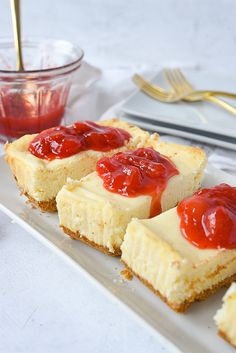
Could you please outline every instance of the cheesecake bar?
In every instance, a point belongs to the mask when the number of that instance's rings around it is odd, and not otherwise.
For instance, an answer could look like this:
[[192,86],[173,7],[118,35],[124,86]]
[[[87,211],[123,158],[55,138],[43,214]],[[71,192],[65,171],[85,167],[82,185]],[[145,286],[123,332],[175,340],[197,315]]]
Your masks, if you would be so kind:
[[[120,247],[128,224],[133,217],[142,218],[149,218],[152,201],[151,195],[140,195],[136,197],[126,197],[120,194],[107,190],[104,186],[103,181],[96,171],[83,178],[79,181],[68,181],[57,195],[57,205],[60,224],[64,231],[73,238],[83,241],[96,248],[108,254],[118,256],[121,254]],[[206,161],[205,153],[199,148],[183,146],[169,143],[159,142],[153,141],[152,147],[157,151],[168,158],[178,170],[178,174],[170,178],[161,196],[161,210],[164,211],[175,206],[182,199],[186,196],[191,195],[200,186]]]
[[[94,171],[97,162],[102,156],[111,155],[118,151],[136,148],[145,145],[150,137],[149,133],[127,123],[117,119],[112,119],[107,121],[97,122],[98,126],[106,126],[114,128],[122,129],[130,134],[130,139],[124,143],[124,145],[118,148],[103,152],[91,149],[82,151],[65,158],[56,158],[52,160],[40,158],[30,152],[29,147],[31,143],[37,135],[26,135],[11,143],[5,144],[6,159],[21,191],[35,204],[45,211],[56,211],[56,205],[55,198],[58,192],[65,183],[68,177],[75,179],[79,179]],[[154,139],[159,138],[156,133]]]
[[219,335],[223,337],[226,341],[233,345],[236,349],[236,320],[235,322],[236,314],[236,283],[232,283],[230,287],[227,291],[223,298],[223,303],[222,307],[218,310],[214,318],[217,326]]
[[[215,199],[220,188],[229,188],[228,197],[232,192],[232,187],[222,184],[221,187],[209,189],[207,199],[201,199],[204,189],[196,194],[200,197],[192,203],[192,210],[190,202],[194,197],[188,198],[189,204],[184,200],[178,206],[163,213],[151,219],[142,220],[134,219],[128,225],[121,248],[122,252],[121,260],[130,271],[135,275],[148,287],[173,309],[178,312],[184,312],[192,302],[205,299],[220,287],[230,284],[236,277],[236,259],[235,224],[232,228],[233,211],[232,203],[226,212],[223,204],[224,200],[228,201],[221,192],[218,200]],[[181,220],[192,226],[183,231],[181,227]],[[179,213],[183,204],[184,209],[183,218]],[[215,201],[219,202],[215,208],[214,204]],[[206,206],[209,200],[210,207]],[[207,233],[202,234],[202,230]]]

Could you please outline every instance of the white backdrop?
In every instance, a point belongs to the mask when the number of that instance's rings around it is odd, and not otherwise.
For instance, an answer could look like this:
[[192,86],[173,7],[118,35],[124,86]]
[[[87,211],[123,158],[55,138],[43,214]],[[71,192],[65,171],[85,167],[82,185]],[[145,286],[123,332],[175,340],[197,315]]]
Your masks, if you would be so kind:
[[[22,0],[23,31],[24,35],[39,35],[72,39],[81,45],[85,50],[87,60],[93,63],[107,66],[126,65],[133,63],[169,64],[175,61],[188,64],[197,63],[202,66],[219,69],[223,71],[233,69],[236,61],[236,2],[232,0],[120,0],[42,0],[38,1]],[[11,28],[9,8],[9,0],[0,0],[0,35],[11,35]]]

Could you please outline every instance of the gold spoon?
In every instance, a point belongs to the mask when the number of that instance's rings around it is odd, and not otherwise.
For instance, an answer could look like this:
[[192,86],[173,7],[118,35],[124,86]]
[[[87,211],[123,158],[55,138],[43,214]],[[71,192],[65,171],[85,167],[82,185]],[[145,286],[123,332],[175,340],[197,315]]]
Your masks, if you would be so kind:
[[[22,50],[21,31],[20,8],[20,0],[10,0],[11,6],[11,12],[13,29],[14,37],[14,43],[16,54],[16,70],[20,72],[25,72],[24,68]],[[16,92],[14,94],[13,99],[13,103],[17,108],[24,112],[28,114],[35,109],[35,105],[34,98],[32,98],[32,93],[28,93],[36,90],[36,86],[31,82],[26,80],[27,76],[25,76],[24,81],[19,84],[17,83],[15,87]]]
[[23,72],[24,70],[21,41],[21,30],[20,11],[20,0],[11,0],[11,11],[13,28],[14,36],[14,41],[16,52],[17,57],[16,58],[16,67],[18,71]]

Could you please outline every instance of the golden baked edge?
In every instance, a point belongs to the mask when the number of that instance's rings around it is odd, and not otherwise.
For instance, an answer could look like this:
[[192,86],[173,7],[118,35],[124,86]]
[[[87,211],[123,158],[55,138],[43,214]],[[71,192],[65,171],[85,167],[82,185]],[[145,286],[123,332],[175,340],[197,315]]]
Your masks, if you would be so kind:
[[75,232],[71,231],[70,229],[61,225],[61,227],[66,234],[69,235],[72,239],[79,240],[88,245],[108,255],[117,257],[120,256],[121,256],[121,252],[120,248],[116,248],[115,247],[114,252],[112,252],[106,247],[102,245],[100,245],[90,240],[85,236],[82,236],[79,231]]
[[41,209],[42,212],[55,212],[57,211],[56,202],[56,198],[54,198],[48,201],[38,201],[36,200],[32,197],[26,192],[22,192],[28,199],[31,203]]
[[164,296],[156,289],[152,286],[152,284],[135,272],[124,262],[126,261],[121,260],[121,261],[125,266],[127,270],[128,270],[135,276],[147,287],[158,296],[172,309],[178,313],[184,313],[193,302],[206,300],[210,295],[214,293],[220,288],[226,286],[228,287],[232,282],[236,280],[236,274],[226,278],[222,281],[216,284],[210,288],[190,297],[190,298],[179,305],[176,304],[168,301],[168,299]]
[[23,195],[27,197],[29,202],[34,205],[38,208],[43,212],[57,212],[56,199],[57,198],[50,199],[52,200],[42,201],[38,201],[36,200],[25,191],[23,191],[21,187],[18,184],[17,179],[14,175],[14,179],[16,180],[16,183],[20,191],[21,195]]
[[232,346],[236,348],[236,346],[227,335],[226,333],[220,330],[219,329],[218,334],[219,336],[223,338],[226,342],[232,345]]

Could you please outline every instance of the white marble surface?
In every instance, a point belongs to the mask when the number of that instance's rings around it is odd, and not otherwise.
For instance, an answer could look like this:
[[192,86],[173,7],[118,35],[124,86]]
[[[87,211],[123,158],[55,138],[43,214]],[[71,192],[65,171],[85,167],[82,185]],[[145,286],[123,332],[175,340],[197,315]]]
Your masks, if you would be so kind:
[[[23,0],[23,35],[39,35],[72,39],[79,43],[85,49],[87,60],[95,64],[99,63],[106,66],[128,65],[132,63],[142,64],[147,63],[155,64],[177,62],[191,65],[196,62],[202,66],[223,71],[233,69],[236,61],[236,39],[235,30],[236,2],[232,0],[150,0],[121,0],[117,1],[107,0],[42,0],[38,2],[27,0]],[[9,4],[8,0],[0,0],[0,13],[1,35],[11,35]]]
[[[150,336],[142,327],[108,300],[79,274],[50,251],[34,239],[17,225],[11,223],[8,217],[0,212],[0,353],[23,353],[40,352],[52,353],[81,352],[85,353],[100,352],[126,353],[131,351],[140,352],[167,352],[158,342],[155,337]],[[23,31],[25,35],[38,35],[67,38],[76,41],[85,49],[87,60],[105,69],[110,67],[120,68],[146,64],[151,65],[176,63],[191,66],[198,65],[221,71],[230,71],[236,61],[236,37],[234,31],[235,26],[236,4],[234,0],[220,0],[216,2],[212,0],[185,0],[181,1],[169,0],[126,1],[92,0],[81,1],[71,0],[56,0],[35,2],[23,0],[23,16],[24,24]],[[11,35],[9,4],[7,0],[0,0],[0,11],[1,35]]]
[[23,352],[47,353],[102,352],[130,352],[130,343],[136,353],[141,353],[145,350],[149,352],[162,352],[156,340],[145,332],[142,327],[118,308],[80,274],[62,261],[49,250],[34,239],[17,225],[10,223],[10,219],[1,213],[0,218],[0,314],[0,352],[4,353]]

